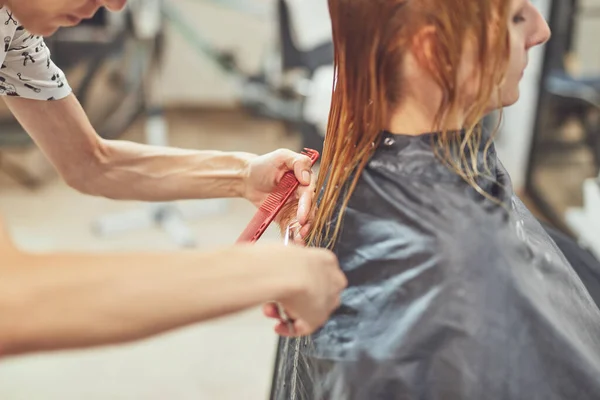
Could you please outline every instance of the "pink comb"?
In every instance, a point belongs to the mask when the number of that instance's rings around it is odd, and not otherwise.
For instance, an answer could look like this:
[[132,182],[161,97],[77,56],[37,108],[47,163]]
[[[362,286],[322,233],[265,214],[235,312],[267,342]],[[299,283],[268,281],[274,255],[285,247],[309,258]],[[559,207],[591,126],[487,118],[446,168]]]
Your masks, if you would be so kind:
[[[295,176],[293,171],[287,171],[276,188],[267,198],[263,203],[255,215],[237,241],[237,243],[248,242],[257,242],[281,210],[285,204],[298,187],[299,183]],[[315,150],[305,148],[302,154],[308,156],[311,160],[313,166],[319,158],[319,153]]]

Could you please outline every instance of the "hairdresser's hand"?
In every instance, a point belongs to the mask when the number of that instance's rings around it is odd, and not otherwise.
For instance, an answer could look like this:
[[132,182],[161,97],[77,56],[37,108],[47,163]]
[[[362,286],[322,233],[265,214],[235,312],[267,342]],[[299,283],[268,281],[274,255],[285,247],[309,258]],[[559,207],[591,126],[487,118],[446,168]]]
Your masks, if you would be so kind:
[[[291,278],[295,289],[277,300],[283,307],[286,313],[293,321],[293,331],[290,330],[285,322],[281,321],[277,307],[272,303],[264,305],[263,312],[268,317],[280,320],[275,328],[276,333],[283,336],[304,336],[312,333],[323,325],[340,304],[340,294],[348,284],[345,276],[339,267],[338,261],[334,254],[327,250],[311,248],[303,248],[296,246],[289,246],[280,254],[285,258],[278,267]],[[278,252],[273,252],[273,256],[276,256]]]
[[316,176],[312,172],[310,158],[290,150],[281,149],[268,154],[254,158],[249,164],[245,193],[245,197],[258,207],[276,187],[286,172],[293,171],[300,184],[295,196],[291,197],[289,201],[294,206],[298,205],[296,218],[300,225],[299,233],[301,237],[305,237],[309,230],[310,216],[316,182]]

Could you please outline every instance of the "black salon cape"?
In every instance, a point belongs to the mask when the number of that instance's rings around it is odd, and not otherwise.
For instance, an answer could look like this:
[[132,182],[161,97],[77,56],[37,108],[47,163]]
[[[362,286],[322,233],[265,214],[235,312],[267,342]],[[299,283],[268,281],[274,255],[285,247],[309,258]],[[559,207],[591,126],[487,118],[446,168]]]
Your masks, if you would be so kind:
[[[501,201],[500,205],[486,199],[436,159],[431,144],[436,135],[406,136],[384,133],[382,142],[363,173],[346,211],[341,234],[334,249],[350,283],[342,298],[342,305],[321,330],[306,339],[280,339],[271,399],[280,400],[569,400],[600,399],[600,312],[571,266],[553,241],[514,193],[511,183],[492,146],[486,156],[490,178],[478,181],[481,188]],[[481,170],[485,169],[484,155],[477,160]]]

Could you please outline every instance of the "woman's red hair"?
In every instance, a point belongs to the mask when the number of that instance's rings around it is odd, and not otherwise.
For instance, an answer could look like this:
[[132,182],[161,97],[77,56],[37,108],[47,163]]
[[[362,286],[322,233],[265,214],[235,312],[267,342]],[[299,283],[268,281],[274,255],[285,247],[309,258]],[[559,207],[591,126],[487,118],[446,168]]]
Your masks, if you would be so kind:
[[[332,247],[341,227],[343,213],[362,171],[374,151],[381,133],[386,127],[391,110],[401,99],[403,94],[401,85],[403,56],[412,48],[414,39],[425,27],[434,27],[433,57],[424,67],[442,90],[442,101],[431,131],[441,131],[436,151],[453,170],[476,188],[475,178],[479,173],[474,160],[481,141],[479,124],[503,78],[509,58],[508,31],[507,23],[510,4],[509,0],[329,0],[335,56],[333,94],[317,190],[321,196],[308,240],[313,246]],[[466,43],[475,44],[478,89],[467,113],[464,129],[467,133],[459,137],[449,134],[445,118],[462,106],[459,101],[458,73]],[[337,214],[336,224],[331,224]],[[293,215],[290,209],[285,215]]]

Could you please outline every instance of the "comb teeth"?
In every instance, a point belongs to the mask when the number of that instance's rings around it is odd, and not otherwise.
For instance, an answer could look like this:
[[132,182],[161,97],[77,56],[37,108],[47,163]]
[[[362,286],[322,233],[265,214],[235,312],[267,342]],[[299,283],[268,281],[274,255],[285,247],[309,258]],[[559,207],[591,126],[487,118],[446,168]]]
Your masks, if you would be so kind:
[[314,164],[318,158],[319,156],[319,152],[316,152],[318,151],[312,149],[304,148],[304,150],[300,153],[307,156],[308,156]]
[[289,172],[284,175],[275,191],[272,192],[263,203],[260,208],[261,210],[265,211],[270,212],[274,210],[281,205],[281,203],[286,201],[289,197],[296,189],[299,184],[295,177],[293,173]]
[[[293,193],[299,185],[299,184],[293,172],[289,171],[284,175],[276,189],[270,194],[260,207],[260,210],[267,212],[277,211],[281,207],[282,203],[285,203]],[[306,148],[300,153],[307,156],[311,159],[311,165],[315,163],[319,156],[319,152],[315,150]]]

